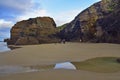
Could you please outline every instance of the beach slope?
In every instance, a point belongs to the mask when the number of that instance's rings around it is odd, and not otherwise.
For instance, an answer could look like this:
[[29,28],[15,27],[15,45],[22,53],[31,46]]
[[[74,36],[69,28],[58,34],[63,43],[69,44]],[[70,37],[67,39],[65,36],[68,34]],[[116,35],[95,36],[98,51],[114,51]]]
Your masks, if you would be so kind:
[[[86,43],[67,43],[65,44],[45,44],[37,45],[21,46],[22,48],[15,49],[11,51],[0,53],[0,66],[27,66],[46,65],[50,65],[63,62],[78,62],[83,61],[94,58],[99,57],[120,57],[120,45],[116,44],[98,43],[100,44]],[[72,80],[110,80],[120,80],[120,72],[108,73],[99,73],[87,71],[80,70],[76,70],[54,69],[50,69],[52,70],[47,70],[36,72],[21,73],[5,75],[0,75],[0,80],[54,80],[65,80],[63,79]]]

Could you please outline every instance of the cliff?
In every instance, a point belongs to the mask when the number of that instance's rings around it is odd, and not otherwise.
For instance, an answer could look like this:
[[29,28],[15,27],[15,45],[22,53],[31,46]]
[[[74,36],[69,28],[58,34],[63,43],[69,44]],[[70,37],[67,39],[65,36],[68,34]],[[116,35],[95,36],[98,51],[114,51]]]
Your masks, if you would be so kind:
[[[98,20],[97,23],[97,27],[100,27],[102,30],[102,35],[101,36],[97,35],[96,34],[97,38],[98,43],[99,42],[103,42],[116,43],[120,43],[120,9],[119,8],[115,10],[113,12],[107,16],[103,18]],[[99,30],[96,31],[99,32]]]
[[[66,23],[66,27],[62,30],[61,30],[59,35],[61,38],[65,38],[66,40],[73,41],[78,41],[80,40],[84,42],[111,42],[116,43],[116,41],[117,39],[117,42],[120,42],[119,36],[120,34],[119,26],[120,28],[119,22],[120,24],[120,20],[119,15],[120,17],[119,10],[120,0],[103,0],[99,2],[94,4],[88,8],[86,9],[76,16],[74,20],[67,24]],[[106,37],[109,35],[109,38]],[[118,36],[113,36],[116,35]],[[103,39],[104,36],[104,41]],[[114,40],[115,39],[116,37],[116,40]],[[117,17],[118,15],[118,19]],[[114,30],[113,28],[114,26]]]
[[11,36],[9,40],[7,40],[8,44],[22,45],[35,44],[45,43],[56,42],[58,39],[56,35],[55,35],[57,31],[56,29],[56,25],[53,19],[49,17],[38,17],[36,18],[30,18],[29,20],[25,20],[18,22],[12,27],[11,32]]

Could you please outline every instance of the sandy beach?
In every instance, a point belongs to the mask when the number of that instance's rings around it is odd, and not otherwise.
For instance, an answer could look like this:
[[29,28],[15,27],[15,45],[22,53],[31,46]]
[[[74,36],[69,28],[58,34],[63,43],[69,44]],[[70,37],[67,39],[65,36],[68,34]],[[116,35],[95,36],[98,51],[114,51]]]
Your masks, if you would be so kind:
[[[0,66],[7,66],[5,65],[12,66],[23,66],[48,65],[54,64],[62,62],[78,62],[93,58],[100,57],[120,57],[120,45],[116,44],[98,43],[99,44],[87,43],[72,43],[60,44],[56,43],[58,44],[45,44],[37,45],[19,46],[23,48],[21,48],[15,49],[11,51],[0,53]],[[0,80],[66,80],[64,79],[69,80],[120,80],[120,72],[110,73],[99,73],[87,71],[81,70],[72,70],[58,69],[54,69],[52,70],[47,70],[35,72],[20,73],[14,74],[4,75],[0,75]]]

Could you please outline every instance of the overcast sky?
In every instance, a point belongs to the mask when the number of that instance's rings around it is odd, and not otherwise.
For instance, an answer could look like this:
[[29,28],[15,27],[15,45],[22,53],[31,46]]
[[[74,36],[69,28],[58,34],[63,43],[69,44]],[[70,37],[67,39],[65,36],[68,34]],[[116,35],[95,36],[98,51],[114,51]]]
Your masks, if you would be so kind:
[[10,32],[9,32],[11,27],[17,22],[23,20],[29,19],[30,18],[34,18],[40,16],[38,17],[48,16],[52,17],[55,21],[57,25],[58,26],[69,22],[73,20],[75,16],[80,13],[80,12],[96,2],[101,1],[99,0],[0,0],[0,40],[4,38],[9,38]]

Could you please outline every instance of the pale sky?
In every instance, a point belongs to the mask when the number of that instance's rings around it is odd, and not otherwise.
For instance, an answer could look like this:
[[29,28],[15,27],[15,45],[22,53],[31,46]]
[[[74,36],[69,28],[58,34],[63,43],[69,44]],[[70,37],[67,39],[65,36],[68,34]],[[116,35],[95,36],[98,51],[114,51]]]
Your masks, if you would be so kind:
[[3,38],[9,38],[10,34],[10,28],[18,21],[25,20],[31,18],[39,17],[48,16],[52,17],[55,21],[57,25],[57,26],[62,25],[71,21],[83,10],[90,6],[91,5],[101,0],[0,0],[0,40],[3,40]]

